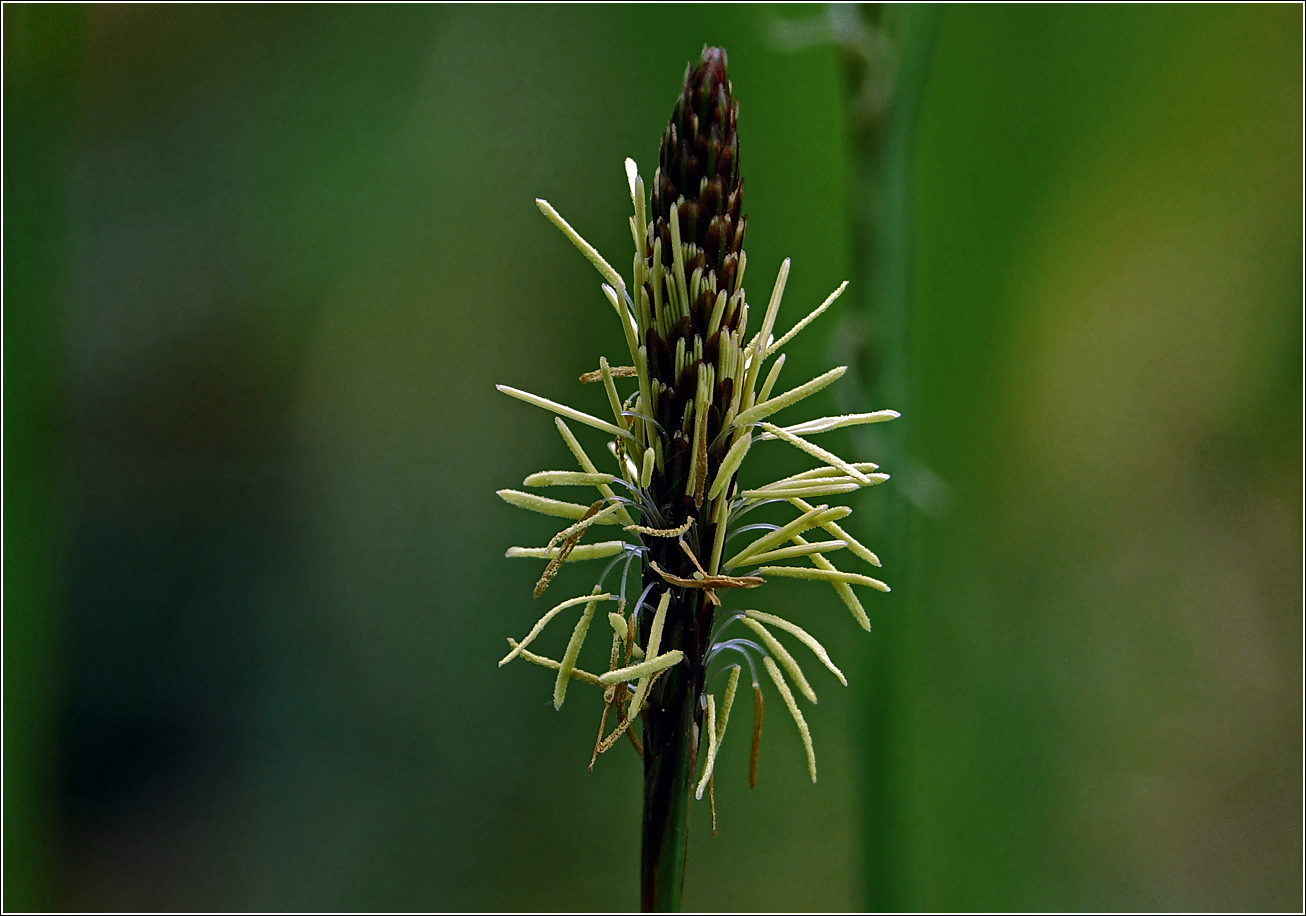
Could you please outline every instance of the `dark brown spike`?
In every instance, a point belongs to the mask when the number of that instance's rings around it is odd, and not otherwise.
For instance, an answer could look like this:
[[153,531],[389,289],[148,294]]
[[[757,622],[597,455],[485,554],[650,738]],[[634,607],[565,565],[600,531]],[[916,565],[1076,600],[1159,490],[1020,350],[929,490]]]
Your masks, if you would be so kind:
[[[690,69],[662,141],[659,156],[660,165],[653,184],[652,205],[654,233],[664,241],[663,262],[670,267],[674,260],[666,225],[673,202],[680,212],[682,242],[698,244],[706,253],[704,266],[722,276],[726,254],[737,253],[742,244],[741,221],[742,191],[738,175],[737,101],[733,98],[724,50],[706,47],[699,63]],[[725,245],[715,239],[708,245],[709,222],[719,216],[725,221],[716,229]]]

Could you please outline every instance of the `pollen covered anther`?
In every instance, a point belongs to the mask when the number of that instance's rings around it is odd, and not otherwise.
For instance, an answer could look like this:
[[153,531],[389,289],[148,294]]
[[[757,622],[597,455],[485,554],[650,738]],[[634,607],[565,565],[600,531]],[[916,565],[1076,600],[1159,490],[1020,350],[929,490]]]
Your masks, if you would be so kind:
[[[615,379],[620,378],[633,378],[637,376],[637,369],[633,366],[612,366],[610,370],[611,377]],[[579,378],[579,381],[584,384],[589,384],[603,381],[603,375],[601,370],[596,370],[582,374]]]
[[558,533],[546,546],[546,550],[552,550],[560,541],[561,545],[553,556],[537,583],[533,592],[533,597],[540,597],[556,574],[577,546],[586,529],[592,524],[599,522],[603,514],[612,514],[612,510],[620,507],[613,506],[601,511],[604,502],[600,500],[592,504],[577,523]]
[[682,525],[668,529],[658,529],[635,525],[624,526],[623,530],[651,537],[668,538],[678,538],[687,532],[694,522],[694,518],[688,518]]

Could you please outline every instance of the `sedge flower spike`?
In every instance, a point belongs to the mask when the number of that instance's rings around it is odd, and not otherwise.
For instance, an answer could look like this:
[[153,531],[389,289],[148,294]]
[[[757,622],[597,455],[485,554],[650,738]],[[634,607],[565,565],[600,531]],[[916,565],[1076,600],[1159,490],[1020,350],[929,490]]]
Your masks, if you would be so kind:
[[[706,47],[699,63],[689,70],[664,136],[650,194],[632,159],[624,162],[634,213],[629,222],[635,250],[630,284],[548,202],[537,201],[540,210],[598,270],[603,294],[620,324],[626,352],[579,377],[582,383],[602,384],[612,416],[599,417],[512,387],[498,386],[508,395],[551,412],[579,470],[542,471],[525,478],[524,488],[565,488],[590,495],[572,500],[505,488],[498,495],[517,507],[568,521],[544,548],[511,548],[507,555],[547,561],[534,593],[539,597],[567,562],[607,559],[593,591],[553,606],[499,664],[520,657],[555,671],[555,703],[561,706],[568,678],[595,684],[603,690],[604,707],[592,761],[626,735],[643,758],[645,771],[644,902],[648,906],[678,895],[678,887],[658,889],[683,869],[685,799],[709,791],[741,670],[748,667],[755,703],[750,783],[754,781],[762,715],[761,672],[772,682],[796,724],[813,782],[816,768],[812,738],[790,684],[806,702],[816,702],[815,692],[781,635],[844,681],[822,644],[792,621],[746,608],[747,592],[774,576],[815,580],[831,586],[862,628],[870,624],[853,586],[889,591],[879,579],[837,567],[831,558],[842,549],[872,566],[880,561],[845,529],[850,510],[832,500],[888,479],[874,464],[848,462],[808,439],[824,431],[896,418],[892,409],[780,425],[781,415],[843,376],[843,366],[788,389],[778,383],[782,348],[835,301],[847,283],[781,335],[775,331],[791,263],[785,259],[763,308],[749,302],[743,285],[747,265],[737,118],[724,50]],[[736,481],[751,451],[762,441],[780,441],[815,459],[812,470],[744,489]],[[600,605],[613,630],[607,671],[594,676],[576,666],[595,610]],[[554,615],[581,613],[560,661],[525,650]],[[602,470],[573,431],[573,424],[596,430],[607,440]],[[774,523],[740,525],[744,514],[769,503],[783,512]],[[615,529],[625,538],[600,540]],[[725,682],[722,697],[708,690]]]

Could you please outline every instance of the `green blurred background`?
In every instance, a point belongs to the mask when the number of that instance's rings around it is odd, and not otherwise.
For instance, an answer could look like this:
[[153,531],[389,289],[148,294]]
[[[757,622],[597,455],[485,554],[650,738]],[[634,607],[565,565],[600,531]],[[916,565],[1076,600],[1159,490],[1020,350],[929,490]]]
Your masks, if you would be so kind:
[[[594,272],[533,207],[544,196],[622,270],[630,263],[623,156],[649,173],[685,67],[707,42],[727,47],[740,113],[752,300],[764,299],[781,258],[793,257],[782,327],[851,277],[850,295],[795,343],[784,376],[796,383],[839,361],[854,369],[814,410],[896,407],[904,418],[865,437],[831,434],[830,448],[882,463],[895,480],[857,497],[859,533],[880,553],[892,594],[866,596],[874,631],[861,633],[829,590],[777,583],[758,606],[790,613],[826,643],[853,686],[818,680],[811,722],[822,779],[810,785],[793,728],[772,704],[756,790],[746,788],[746,740],[726,744],[717,771],[718,837],[695,807],[685,901],[693,909],[1300,909],[1302,902],[1302,14],[1299,6],[867,8],[630,7],[42,7],[4,6],[4,904],[7,909],[625,909],[636,905],[640,764],[623,746],[586,771],[601,702],[587,690],[554,713],[545,671],[494,663],[540,612],[528,595],[538,566],[501,559],[508,545],[540,543],[553,529],[493,497],[534,469],[571,466],[549,417],[494,392],[504,382],[600,411],[603,397],[574,378],[624,347]],[[775,450],[758,459],[797,470],[798,457]],[[564,574],[577,592],[593,577],[582,567]]]

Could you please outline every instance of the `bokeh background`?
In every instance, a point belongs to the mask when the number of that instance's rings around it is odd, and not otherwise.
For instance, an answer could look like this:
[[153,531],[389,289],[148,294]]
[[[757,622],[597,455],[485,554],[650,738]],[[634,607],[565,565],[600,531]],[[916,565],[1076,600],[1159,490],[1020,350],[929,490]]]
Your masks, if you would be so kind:
[[[685,901],[691,909],[1301,909],[1302,901],[1302,19],[1301,7],[315,7],[4,6],[4,904],[6,909],[626,909],[636,905],[640,764],[619,746],[587,772],[600,699],[575,687],[559,713],[543,670],[494,662],[534,619],[532,563],[502,559],[506,546],[538,543],[553,530],[493,497],[534,469],[571,466],[548,416],[494,392],[504,382],[601,411],[603,398],[574,379],[624,346],[591,269],[534,208],[544,196],[620,268],[629,262],[624,156],[649,172],[685,67],[707,42],[727,47],[740,113],[752,300],[764,299],[781,258],[794,258],[781,326],[796,320],[847,277],[851,292],[794,344],[785,374],[793,383],[843,362],[853,370],[814,410],[899,408],[903,419],[859,436],[831,434],[829,447],[886,466],[894,481],[856,497],[858,533],[880,553],[893,593],[866,598],[874,631],[861,633],[829,590],[777,583],[760,606],[793,614],[829,646],[852,686],[816,681],[823,702],[810,710],[821,782],[809,784],[793,726],[772,703],[756,790],[746,788],[746,741],[726,744],[718,771],[719,836],[695,808]],[[758,459],[796,470],[801,461],[779,450]]]

